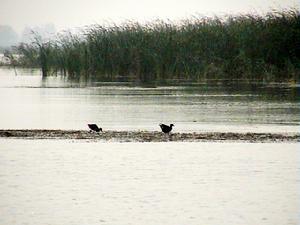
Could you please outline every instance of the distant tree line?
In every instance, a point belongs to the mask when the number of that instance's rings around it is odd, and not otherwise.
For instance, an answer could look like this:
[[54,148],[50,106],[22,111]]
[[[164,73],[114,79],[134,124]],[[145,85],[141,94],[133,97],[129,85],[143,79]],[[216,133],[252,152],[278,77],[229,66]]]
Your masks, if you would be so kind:
[[22,56],[19,63],[25,66],[41,67],[44,76],[54,73],[60,73],[73,77],[80,77],[85,76],[110,81],[136,81],[144,83],[157,81],[162,82],[172,80],[185,81],[222,80],[272,81],[294,81],[299,82],[300,66],[300,16],[298,8],[282,11],[273,11],[263,16],[248,14],[233,16],[206,18],[193,18],[176,23],[157,21],[143,25],[136,22],[128,22],[121,25],[102,26],[96,25],[84,28],[79,34],[59,34],[55,40],[43,41],[37,37],[31,44],[21,44],[16,48]]
[[37,33],[45,39],[45,38],[49,38],[55,34],[56,32],[55,26],[52,24],[47,24],[43,25],[34,27],[25,27],[20,35],[10,26],[4,25],[0,25],[0,53],[3,53],[8,50],[12,53],[14,51],[13,46],[17,45],[21,42],[26,43],[31,43],[34,39],[34,33]]

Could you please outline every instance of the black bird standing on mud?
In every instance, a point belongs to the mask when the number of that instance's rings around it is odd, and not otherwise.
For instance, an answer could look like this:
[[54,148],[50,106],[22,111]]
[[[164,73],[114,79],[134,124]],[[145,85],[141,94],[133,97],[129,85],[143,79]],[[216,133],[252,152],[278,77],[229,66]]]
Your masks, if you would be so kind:
[[175,125],[174,124],[170,124],[170,126],[163,124],[159,124],[159,125],[161,128],[162,132],[167,133],[168,133],[173,129],[171,128]]
[[90,132],[94,131],[98,133],[99,132],[101,131],[102,133],[102,128],[100,128],[95,124],[88,124],[89,129],[90,127]]

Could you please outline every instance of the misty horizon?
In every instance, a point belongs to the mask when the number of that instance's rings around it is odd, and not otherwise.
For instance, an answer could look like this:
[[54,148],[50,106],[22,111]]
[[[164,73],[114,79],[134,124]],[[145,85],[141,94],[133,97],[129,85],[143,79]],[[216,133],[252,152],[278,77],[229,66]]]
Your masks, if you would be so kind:
[[86,1],[78,0],[71,3],[66,0],[55,0],[41,3],[39,0],[32,0],[24,2],[20,2],[16,0],[2,0],[0,10],[0,25],[10,26],[20,36],[26,27],[39,27],[48,24],[52,24],[58,31],[67,30],[94,24],[101,24],[109,22],[117,23],[118,24],[130,20],[141,22],[153,21],[157,19],[174,21],[184,19],[194,15],[212,16],[216,15],[218,16],[228,14],[243,14],[247,13],[256,14],[263,14],[273,9],[299,8],[299,2],[295,0],[270,0],[260,1],[242,0],[244,1],[230,0],[226,1],[214,0],[208,2],[201,0],[200,1],[192,0],[178,1],[174,2],[169,0],[161,1],[155,0],[151,1],[145,0],[141,1],[133,0],[128,0],[122,1],[114,0],[109,2],[105,1],[87,0]]
[[248,14],[255,15],[261,15],[263,16],[275,10],[283,11],[297,8],[290,6],[290,8],[284,8],[280,9],[270,8],[270,9],[260,13],[258,11],[246,12],[241,12],[233,14],[227,13],[213,14],[209,14],[205,15],[200,13],[196,13],[180,18],[174,19],[162,18],[158,17],[145,20],[132,19],[128,18],[127,19],[112,21],[114,20],[104,20],[101,22],[94,22],[92,23],[74,27],[67,27],[63,29],[59,29],[55,24],[51,22],[43,24],[35,25],[27,25],[19,32],[9,25],[5,24],[0,24],[0,47],[6,48],[17,44],[22,42],[25,43],[29,43],[33,41],[34,34],[38,34],[43,39],[51,39],[56,35],[63,32],[75,32],[83,29],[90,26],[97,25],[112,26],[116,24],[119,25],[125,24],[129,22],[137,22],[143,24],[155,23],[157,21],[162,21],[175,24],[188,19],[199,18],[212,18],[216,16],[221,18],[225,18],[228,16],[236,16]]
[[21,42],[29,43],[33,40],[33,36],[32,31],[39,34],[43,39],[47,39],[51,38],[57,34],[66,31],[76,31],[95,24],[106,25],[123,24],[129,21],[138,22],[142,24],[151,23],[156,20],[160,20],[173,23],[177,23],[183,20],[195,17],[212,17],[216,16],[223,17],[229,15],[253,14],[258,15],[263,15],[274,10],[282,11],[294,8],[299,8],[299,3],[294,0],[285,1],[281,0],[252,1],[248,0],[239,1],[235,0],[229,0],[225,2],[217,0],[213,0],[209,2],[189,0],[173,2],[169,0],[159,2],[158,0],[150,1],[146,0],[142,1],[131,0],[121,1],[115,0],[109,3],[104,1],[88,0],[84,1],[80,0],[73,2],[70,6],[67,0],[53,1],[41,4],[36,0],[30,0],[25,3],[14,0],[2,0],[0,10],[0,46],[5,48]]

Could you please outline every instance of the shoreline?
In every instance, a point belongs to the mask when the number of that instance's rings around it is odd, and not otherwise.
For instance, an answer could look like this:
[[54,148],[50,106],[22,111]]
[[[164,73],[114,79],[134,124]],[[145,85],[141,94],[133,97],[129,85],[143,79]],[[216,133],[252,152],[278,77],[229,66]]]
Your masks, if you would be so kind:
[[266,133],[255,133],[251,132],[245,133],[223,132],[214,132],[174,133],[166,134],[156,131],[152,132],[146,131],[112,131],[110,130],[98,133],[92,133],[86,130],[57,130],[35,129],[0,129],[0,138],[34,139],[68,139],[66,140],[74,139],[89,140],[113,142],[193,142],[216,141],[220,141],[224,142],[229,141],[236,141],[260,143],[265,143],[290,142],[295,143],[300,142],[300,134]]

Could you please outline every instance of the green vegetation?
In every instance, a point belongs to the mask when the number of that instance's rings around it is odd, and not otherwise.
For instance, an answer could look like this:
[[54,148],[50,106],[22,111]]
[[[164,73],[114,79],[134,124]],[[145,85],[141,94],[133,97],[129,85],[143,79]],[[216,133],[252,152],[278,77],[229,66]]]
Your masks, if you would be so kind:
[[194,18],[182,21],[178,24],[161,21],[157,21],[143,25],[133,22],[128,22],[119,26],[115,25],[107,26],[95,25],[84,29],[78,34],[60,34],[56,40],[44,42],[37,38],[32,44],[22,44],[18,47],[18,51],[22,56],[19,63],[28,66],[41,66],[44,75],[60,72],[71,77],[86,77],[110,81],[135,81],[145,83],[149,82],[182,81],[225,80],[270,81],[292,81],[299,82],[300,66],[300,14],[298,9],[291,9],[282,12],[274,11],[264,16],[254,15],[247,15],[207,18]]

